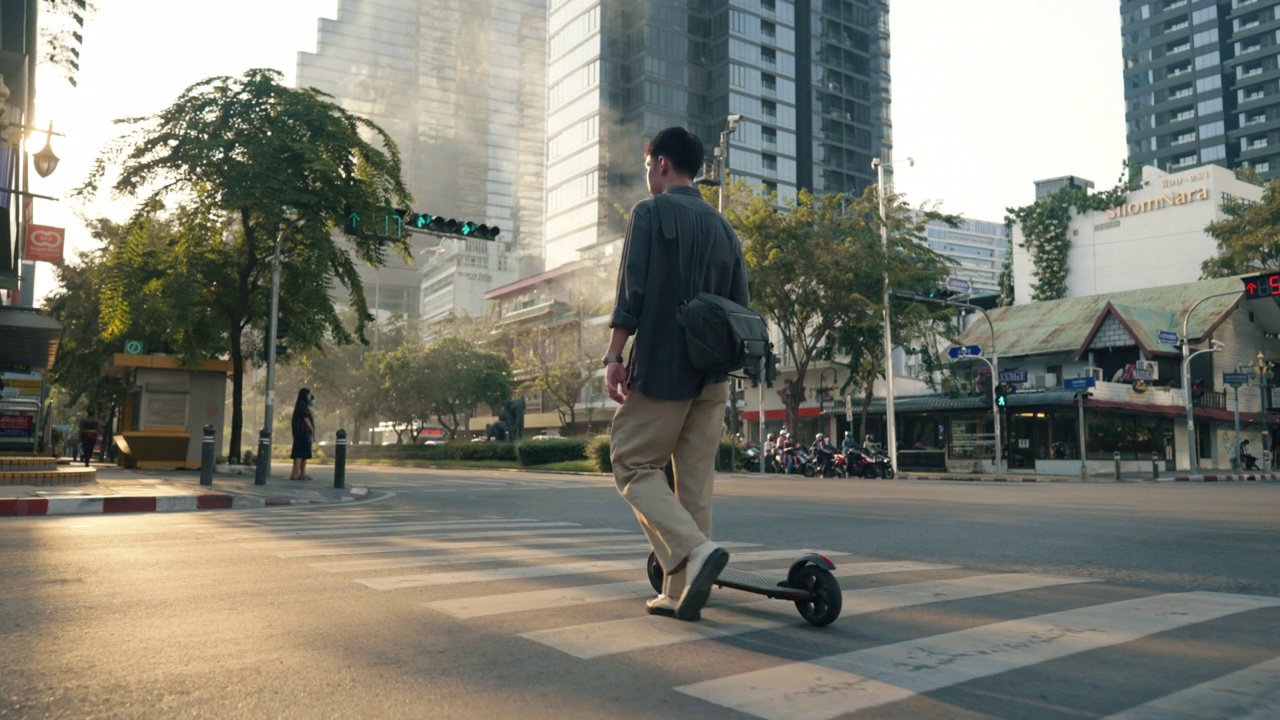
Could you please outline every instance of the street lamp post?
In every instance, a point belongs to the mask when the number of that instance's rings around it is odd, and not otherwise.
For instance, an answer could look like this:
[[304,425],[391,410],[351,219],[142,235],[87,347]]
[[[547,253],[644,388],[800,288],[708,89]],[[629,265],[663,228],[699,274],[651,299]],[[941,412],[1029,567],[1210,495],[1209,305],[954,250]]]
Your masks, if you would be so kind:
[[1224,345],[1216,340],[1211,340],[1211,347],[1186,355],[1186,348],[1187,342],[1184,334],[1183,340],[1184,352],[1184,359],[1182,365],[1182,375],[1188,400],[1187,416],[1189,468],[1192,473],[1196,468],[1195,460],[1196,456],[1194,427],[1192,415],[1192,408],[1191,389],[1189,385],[1189,368],[1191,360],[1199,354],[1217,352],[1223,349]]
[[265,399],[264,425],[261,435],[258,460],[255,475],[255,485],[265,485],[270,469],[271,434],[273,428],[276,346],[277,339],[280,274],[280,260],[283,238],[288,231],[304,222],[304,219],[295,219],[288,223],[278,234],[275,244],[272,268],[271,305],[267,343],[267,373]]
[[[1270,450],[1267,392],[1267,382],[1271,374],[1269,370],[1270,365],[1266,360],[1263,353],[1259,350],[1254,368],[1257,371],[1261,394],[1261,403],[1260,408],[1263,421],[1262,447],[1265,452]],[[1270,469],[1264,466],[1264,470]],[[1239,443],[1237,438],[1237,448]]]
[[1234,291],[1209,295],[1200,299],[1190,307],[1184,316],[1182,327],[1181,346],[1183,359],[1182,370],[1182,381],[1186,402],[1186,415],[1187,445],[1189,461],[1189,472],[1194,473],[1197,468],[1193,411],[1193,398],[1189,374],[1190,358],[1194,355],[1190,353],[1188,331],[1189,319],[1193,311],[1204,301],[1214,298],[1234,295],[1238,295],[1243,291]]
[[[896,417],[895,413],[892,350],[893,345],[891,336],[890,287],[888,267],[888,233],[885,190],[885,168],[894,166],[877,158],[872,160],[872,166],[877,172],[877,186],[882,246],[885,257],[883,303],[884,345],[883,351],[884,355],[886,387],[886,444],[892,468],[896,477],[898,470],[898,465],[896,445]],[[908,157],[908,164],[913,165],[914,161]]]

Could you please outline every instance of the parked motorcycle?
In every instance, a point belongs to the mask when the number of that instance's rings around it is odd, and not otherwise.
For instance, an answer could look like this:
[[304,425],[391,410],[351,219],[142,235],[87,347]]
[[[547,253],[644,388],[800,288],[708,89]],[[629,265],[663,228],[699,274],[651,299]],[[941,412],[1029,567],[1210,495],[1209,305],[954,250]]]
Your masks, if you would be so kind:
[[814,459],[805,447],[800,447],[795,450],[795,456],[792,465],[791,474],[802,474],[807,477],[815,477],[817,470],[816,463]]
[[892,462],[886,453],[879,449],[879,446],[871,445],[867,449],[874,463],[876,476],[888,479],[894,478],[894,472]]

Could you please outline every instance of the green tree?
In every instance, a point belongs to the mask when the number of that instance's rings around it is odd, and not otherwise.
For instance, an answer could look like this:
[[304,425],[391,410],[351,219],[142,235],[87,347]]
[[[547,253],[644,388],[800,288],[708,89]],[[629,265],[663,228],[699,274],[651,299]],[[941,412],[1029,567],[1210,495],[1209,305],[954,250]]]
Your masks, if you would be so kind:
[[1203,278],[1229,277],[1234,275],[1272,271],[1280,266],[1280,180],[1273,180],[1264,187],[1261,201],[1254,202],[1234,197],[1222,203],[1221,208],[1224,218],[1209,224],[1205,229],[1218,243],[1218,254],[1204,261],[1201,266]]
[[753,307],[773,321],[780,333],[782,354],[796,367],[795,377],[783,392],[787,427],[794,429],[800,405],[806,400],[806,373],[815,361],[831,359],[838,351],[850,355],[849,366],[862,373],[862,385],[885,370],[875,359],[875,345],[867,341],[882,331],[884,276],[887,269],[893,287],[924,287],[941,281],[947,273],[942,258],[917,241],[926,222],[943,216],[932,210],[913,211],[897,195],[888,199],[889,254],[882,249],[877,195],[873,186],[858,198],[838,195],[816,196],[802,190],[794,200],[780,204],[776,194],[743,197],[739,189],[726,205],[726,215],[743,240]]
[[[103,368],[114,353],[122,350],[122,346],[104,341],[101,328],[102,308],[102,289],[104,285],[105,261],[102,254],[84,254],[79,262],[56,266],[57,290],[46,298],[46,310],[63,325],[63,335],[55,362],[48,375],[48,381],[61,389],[70,405],[83,404],[88,407],[106,410],[113,407],[118,399],[120,384],[103,374]],[[94,237],[101,237],[115,228],[99,221],[90,226]]]
[[[381,266],[390,248],[375,236],[361,236],[343,244],[331,229],[353,208],[369,217],[409,203],[410,196],[402,181],[399,152],[390,137],[372,122],[346,112],[319,90],[286,88],[275,70],[249,70],[243,78],[213,77],[190,86],[171,106],[151,117],[121,120],[132,129],[101,153],[79,194],[92,197],[107,183],[115,195],[138,199],[135,223],[168,212],[181,237],[155,260],[164,269],[186,260],[189,271],[179,276],[155,277],[154,295],[181,309],[205,309],[223,324],[216,338],[192,331],[177,341],[185,364],[212,355],[227,355],[233,364],[231,458],[240,456],[246,350],[262,342],[269,319],[271,261],[277,237],[282,241],[280,316],[288,325],[294,350],[319,347],[324,342],[348,343],[355,340],[339,318],[330,289],[342,285],[356,314],[355,336],[364,341],[364,326],[371,318],[357,270],[357,260]],[[410,247],[401,240],[389,245],[406,258]]]
[[495,408],[511,396],[512,387],[510,366],[506,358],[497,353],[478,348],[474,343],[457,336],[445,336],[426,348],[422,358],[422,384],[416,391],[421,393],[425,413],[430,414],[448,432],[451,439],[456,439],[458,430],[463,427],[476,406],[485,404]]
[[576,424],[576,411],[583,392],[600,366],[600,348],[607,346],[607,326],[588,323],[600,310],[584,299],[578,299],[561,323],[512,328],[512,332],[519,336],[510,343],[512,370],[518,381],[516,392],[522,395],[542,393],[544,411],[548,404],[557,412],[565,435],[571,435]]

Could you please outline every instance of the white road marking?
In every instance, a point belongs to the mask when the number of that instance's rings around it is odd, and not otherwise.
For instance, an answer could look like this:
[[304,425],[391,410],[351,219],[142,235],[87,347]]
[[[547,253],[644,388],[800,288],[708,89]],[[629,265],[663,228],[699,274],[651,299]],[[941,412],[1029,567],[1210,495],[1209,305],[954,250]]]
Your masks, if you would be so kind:
[[[424,567],[471,563],[482,563],[509,560],[543,559],[560,560],[581,556],[648,553],[650,549],[648,542],[634,542],[623,545],[585,548],[571,552],[558,551],[554,549],[539,549],[520,546],[506,546],[510,549],[482,553],[442,556],[438,554],[417,557],[311,563],[311,567],[331,572],[367,571],[414,567]],[[617,538],[606,538],[608,542]]]
[[[318,542],[314,544],[289,543],[284,546],[292,549],[281,550],[274,553],[277,557],[288,558],[407,552],[420,550],[424,547],[434,547],[434,541],[496,538],[529,539],[525,544],[548,542],[581,542],[595,535],[606,533],[619,533],[620,538],[625,531],[609,529],[563,528],[541,530],[533,529],[473,532],[421,533],[391,536],[351,538],[349,543]],[[268,548],[281,547],[281,543],[253,543],[258,546]],[[577,537],[565,537],[559,540],[548,539],[543,536],[581,536]],[[350,543],[382,543],[374,545],[354,545]],[[625,537],[637,537],[634,533]]]
[[[570,655],[585,659],[709,638],[722,637],[805,623],[797,614],[792,603],[766,600],[749,603],[706,607],[699,623],[673,623],[667,618],[646,616],[524,633],[523,637],[554,647]],[[842,595],[844,608],[841,618],[912,606],[1090,581],[1084,578],[1031,574],[1000,574],[896,585],[885,587],[844,591]]]
[[679,692],[762,718],[773,720],[824,720],[911,698],[915,695],[1095,649],[1113,646],[1181,627],[1253,610],[1280,606],[1280,598],[1207,592],[1193,592],[1140,598],[1021,619],[764,669],[677,687]]
[[347,526],[307,526],[307,529],[297,528],[284,529],[278,532],[265,531],[259,532],[239,532],[215,535],[215,538],[225,540],[244,540],[277,537],[283,539],[290,539],[302,537],[316,537],[332,535],[356,535],[364,533],[386,533],[417,530],[514,527],[529,527],[533,526],[554,527],[578,527],[579,523],[542,521],[531,519],[493,521],[489,520],[437,521],[351,525]]
[[[512,593],[500,595],[485,595],[424,603],[426,607],[460,618],[482,617],[523,611],[563,607],[594,603],[653,596],[654,591],[648,581],[634,581]],[[955,566],[910,562],[870,562],[840,565],[835,574],[844,577],[935,569],[949,569]],[[785,551],[784,558],[796,557],[798,551]],[[784,569],[757,571],[764,573],[778,572],[780,577]],[[734,554],[734,558],[741,559],[741,554]]]
[[575,563],[544,565],[396,576],[354,580],[376,590],[390,590],[481,582],[503,581],[577,574],[589,574],[631,570],[637,570],[637,562],[629,560],[610,560]]
[[1103,720],[1203,720],[1207,718],[1229,718],[1233,720],[1274,720],[1280,717],[1280,657],[1238,671],[1173,693],[1166,696],[1109,716]]

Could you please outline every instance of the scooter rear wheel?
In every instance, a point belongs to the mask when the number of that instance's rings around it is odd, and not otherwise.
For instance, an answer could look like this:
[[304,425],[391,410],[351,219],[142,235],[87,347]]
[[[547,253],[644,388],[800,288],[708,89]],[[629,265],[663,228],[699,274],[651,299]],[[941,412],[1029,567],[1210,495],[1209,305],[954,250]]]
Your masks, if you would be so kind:
[[794,603],[802,618],[814,626],[822,627],[830,624],[838,618],[842,608],[842,595],[836,578],[824,568],[809,564],[794,570],[788,579],[788,584],[792,587],[800,588],[809,591],[811,595],[810,599],[802,601],[798,600]]
[[651,551],[648,557],[646,565],[647,574],[651,585],[656,592],[662,593],[664,581],[664,571],[657,559],[655,553]]

